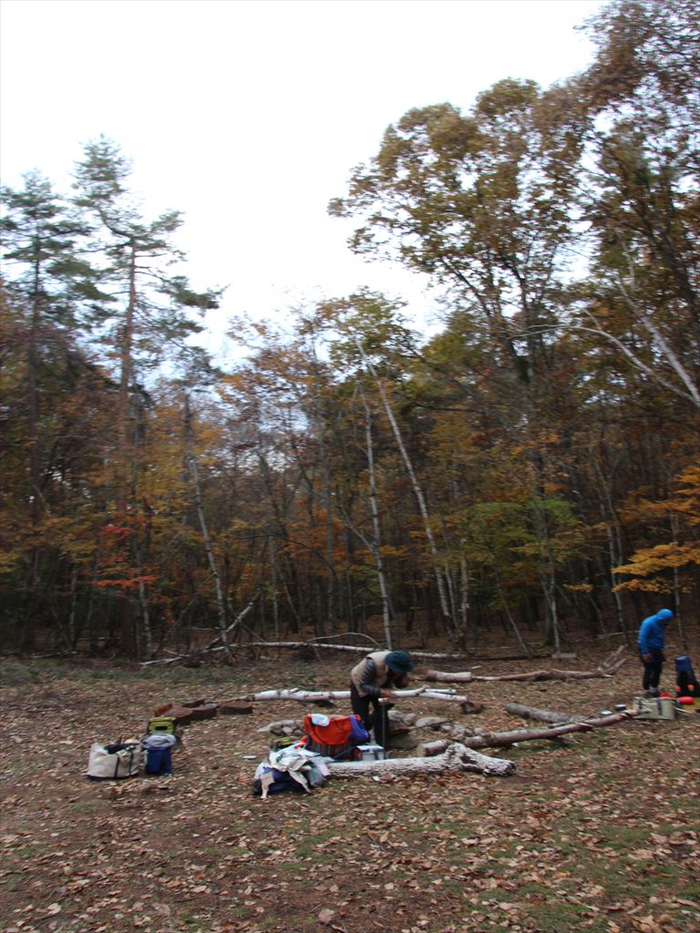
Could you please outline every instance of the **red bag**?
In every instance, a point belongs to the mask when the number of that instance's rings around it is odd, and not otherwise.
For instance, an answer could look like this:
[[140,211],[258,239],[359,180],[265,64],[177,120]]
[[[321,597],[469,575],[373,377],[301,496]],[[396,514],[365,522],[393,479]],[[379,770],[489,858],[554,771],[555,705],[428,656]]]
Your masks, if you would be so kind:
[[324,756],[333,758],[350,756],[356,746],[367,742],[369,738],[359,715],[334,717],[330,718],[327,725],[318,725],[313,722],[313,714],[306,714],[304,721],[305,743],[307,748]]

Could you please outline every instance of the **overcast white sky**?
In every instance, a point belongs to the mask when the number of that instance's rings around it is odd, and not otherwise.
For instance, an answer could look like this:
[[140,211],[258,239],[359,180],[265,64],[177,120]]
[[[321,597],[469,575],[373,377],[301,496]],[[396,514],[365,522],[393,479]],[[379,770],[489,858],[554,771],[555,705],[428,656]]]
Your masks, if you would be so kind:
[[180,240],[189,257],[186,271],[196,288],[228,285],[222,309],[210,315],[211,350],[218,350],[227,317],[244,313],[266,319],[302,300],[344,295],[363,285],[407,298],[416,319],[425,319],[433,302],[420,277],[383,263],[369,264],[351,254],[345,244],[349,228],[326,214],[329,199],[344,195],[351,168],[375,155],[385,128],[411,108],[446,101],[467,110],[478,93],[504,77],[532,78],[545,86],[583,69],[592,55],[589,41],[573,28],[602,6],[601,0],[0,0],[0,170],[4,185],[21,186],[21,173],[36,167],[67,193],[74,163],[81,157],[83,144],[102,133],[119,143],[134,164],[133,182],[149,219],[168,208],[184,211],[185,221]]

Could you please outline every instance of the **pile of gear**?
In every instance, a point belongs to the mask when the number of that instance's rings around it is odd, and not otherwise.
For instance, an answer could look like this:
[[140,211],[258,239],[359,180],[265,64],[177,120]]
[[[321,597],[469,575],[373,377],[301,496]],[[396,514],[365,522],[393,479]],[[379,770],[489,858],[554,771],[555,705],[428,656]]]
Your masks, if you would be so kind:
[[346,760],[380,760],[386,757],[385,748],[370,743],[370,736],[359,715],[329,717],[323,714],[306,714],[304,721],[304,733],[301,739],[271,750],[255,771],[252,793],[265,799],[270,794],[289,792],[310,792],[326,783],[330,774],[328,764],[333,761]]
[[156,776],[168,775],[172,773],[172,750],[178,740],[175,734],[175,718],[156,718],[149,721],[146,734],[140,739],[129,739],[105,745],[96,743],[91,746],[88,759],[87,777],[93,780],[112,780],[138,776],[142,768],[146,774]]

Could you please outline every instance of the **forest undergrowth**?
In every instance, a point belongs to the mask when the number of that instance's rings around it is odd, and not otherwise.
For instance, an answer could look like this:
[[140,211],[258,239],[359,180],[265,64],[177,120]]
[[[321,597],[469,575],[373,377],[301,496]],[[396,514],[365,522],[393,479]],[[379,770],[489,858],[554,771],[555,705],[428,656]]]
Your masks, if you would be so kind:
[[[398,777],[384,784],[368,778],[333,779],[310,795],[282,794],[264,801],[252,795],[253,771],[269,747],[269,733],[258,731],[273,720],[302,717],[307,708],[298,702],[255,702],[252,715],[218,717],[186,727],[171,778],[140,777],[125,781],[92,782],[85,775],[90,744],[141,735],[155,707],[165,702],[222,701],[273,687],[346,689],[349,659],[330,652],[314,661],[301,661],[289,654],[197,669],[154,670],[102,662],[5,659],[2,664],[2,908],[4,933],[311,933],[462,933],[562,933],[579,929],[596,933],[696,933],[700,924],[698,766],[699,714],[687,713],[674,722],[627,722],[555,742],[526,742],[490,753],[517,761],[516,774],[503,779],[468,773]],[[593,716],[622,702],[631,706],[639,684],[639,666],[633,655],[613,678],[532,683],[478,681],[462,692],[485,705],[482,714],[466,716],[425,697],[399,701],[400,710],[457,719],[478,732],[521,728],[523,722],[505,711],[506,702]],[[495,675],[563,665],[561,661],[453,662],[440,668]],[[593,670],[601,658],[592,654],[565,660],[568,669]],[[348,701],[336,701],[335,714],[349,713]]]

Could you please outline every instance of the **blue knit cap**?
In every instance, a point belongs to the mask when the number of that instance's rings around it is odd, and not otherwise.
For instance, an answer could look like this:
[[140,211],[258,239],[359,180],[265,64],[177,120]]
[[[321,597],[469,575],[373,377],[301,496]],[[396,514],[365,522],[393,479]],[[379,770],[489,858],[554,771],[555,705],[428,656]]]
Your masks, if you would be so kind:
[[399,650],[397,651],[391,651],[386,657],[385,662],[388,668],[395,673],[404,674],[413,671],[414,667],[413,663],[408,653],[404,651]]

